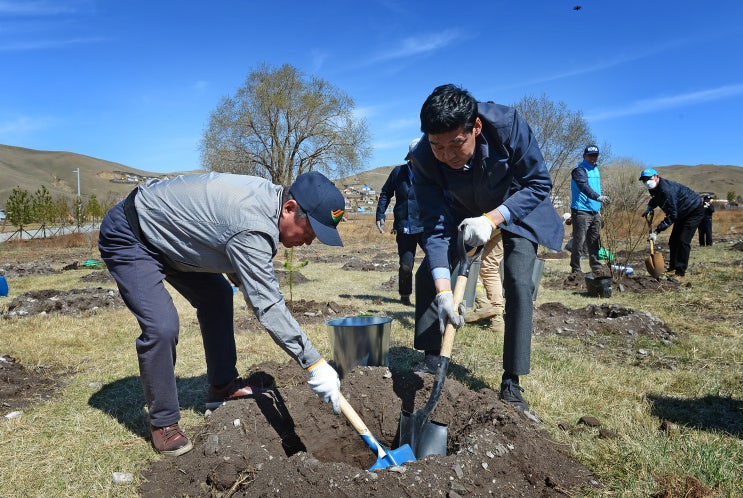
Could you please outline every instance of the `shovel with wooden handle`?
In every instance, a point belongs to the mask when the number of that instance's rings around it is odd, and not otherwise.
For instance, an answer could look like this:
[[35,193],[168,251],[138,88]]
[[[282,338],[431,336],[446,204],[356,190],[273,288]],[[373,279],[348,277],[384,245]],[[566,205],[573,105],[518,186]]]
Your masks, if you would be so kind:
[[383,469],[390,466],[399,466],[407,462],[415,462],[416,458],[410,446],[406,444],[394,450],[390,450],[382,446],[378,441],[371,433],[358,414],[348,402],[342,394],[339,395],[339,403],[341,411],[351,424],[367,446],[377,454],[377,461],[367,470],[372,471],[378,469]]
[[[650,248],[650,254],[645,262],[648,273],[655,278],[659,278],[663,275],[665,267],[663,257],[661,253],[656,253],[654,249],[654,240],[649,240]],[[648,227],[648,234],[652,233],[653,210],[646,215],[646,219]]]
[[[399,443],[411,446],[418,459],[428,455],[446,455],[448,432],[447,425],[429,420],[441,396],[451,354],[456,328],[449,322],[445,328],[436,375],[429,400],[423,407],[413,413],[402,410],[399,428]],[[454,309],[458,310],[463,298],[471,266],[481,253],[483,246],[478,247],[472,255],[468,256],[463,238],[463,233],[460,229],[458,237],[459,263],[459,270],[453,293]]]

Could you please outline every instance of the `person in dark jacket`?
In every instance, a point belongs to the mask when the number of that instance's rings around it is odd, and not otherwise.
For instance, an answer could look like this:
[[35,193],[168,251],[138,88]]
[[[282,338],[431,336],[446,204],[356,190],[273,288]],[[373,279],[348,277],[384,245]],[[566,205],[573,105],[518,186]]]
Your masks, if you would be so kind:
[[673,224],[673,228],[669,240],[670,258],[666,275],[684,278],[687,269],[691,248],[691,241],[704,215],[704,209],[701,197],[695,192],[682,184],[661,178],[654,168],[646,168],[641,173],[639,180],[643,182],[652,197],[642,215],[645,218],[653,209],[660,208],[666,216],[649,235],[648,240],[656,241],[658,234]]
[[698,227],[699,245],[702,246],[712,246],[712,216],[715,210],[714,204],[712,202],[712,197],[708,195],[703,196],[704,215]]
[[609,197],[602,195],[600,173],[598,165],[599,149],[596,145],[589,145],[584,150],[582,162],[572,170],[571,179],[571,221],[573,226],[570,264],[572,273],[582,273],[580,261],[582,251],[585,246],[591,271],[598,274],[601,270],[601,264],[598,254],[600,246],[601,210],[602,203],[609,202]]
[[523,396],[519,377],[530,373],[530,359],[534,284],[532,278],[538,244],[559,251],[563,238],[563,224],[550,199],[552,182],[536,139],[527,123],[514,108],[487,102],[479,102],[466,90],[450,84],[437,87],[426,99],[420,113],[422,138],[412,153],[414,184],[424,229],[423,244],[426,255],[416,273],[415,348],[425,352],[423,367],[434,370],[438,364],[442,338],[447,322],[459,328],[465,321],[454,305],[451,287],[451,272],[458,259],[456,247],[457,235],[460,225],[465,242],[472,247],[483,245],[492,238],[494,231],[500,230],[503,243],[503,281],[505,298],[503,370],[499,397],[523,412],[530,408]]
[[423,229],[419,221],[419,213],[418,206],[412,186],[412,170],[409,165],[410,153],[420,139],[414,139],[409,146],[409,151],[405,158],[406,163],[393,168],[380,192],[376,213],[376,225],[380,233],[384,232],[383,227],[386,217],[385,213],[392,197],[396,199],[395,205],[393,210],[394,222],[393,228],[395,232],[399,258],[398,287],[401,302],[405,305],[411,305],[410,297],[412,293],[413,279],[413,270],[416,250],[420,242]]

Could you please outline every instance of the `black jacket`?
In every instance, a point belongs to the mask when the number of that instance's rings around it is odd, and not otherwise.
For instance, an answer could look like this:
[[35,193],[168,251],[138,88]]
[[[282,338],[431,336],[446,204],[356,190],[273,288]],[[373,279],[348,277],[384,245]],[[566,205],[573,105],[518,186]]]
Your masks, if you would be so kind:
[[658,225],[654,231],[661,232],[676,222],[687,217],[702,207],[702,199],[696,192],[685,186],[679,183],[659,177],[659,182],[655,189],[649,191],[651,197],[646,212],[658,207],[667,215]]
[[380,192],[376,213],[376,220],[386,221],[385,212],[393,195],[395,199],[395,205],[393,209],[394,219],[394,229],[399,233],[416,234],[422,232],[423,228],[419,220],[419,209],[413,188],[409,165],[405,163],[394,167]]

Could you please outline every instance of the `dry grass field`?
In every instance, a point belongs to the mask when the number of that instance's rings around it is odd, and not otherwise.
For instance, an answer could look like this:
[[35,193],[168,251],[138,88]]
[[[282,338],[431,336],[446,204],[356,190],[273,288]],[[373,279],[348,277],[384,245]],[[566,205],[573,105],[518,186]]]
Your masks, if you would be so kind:
[[[656,292],[615,292],[610,299],[598,299],[561,286],[569,271],[567,258],[548,258],[535,307],[558,303],[576,312],[591,307],[615,306],[638,311],[673,333],[674,340],[665,345],[638,337],[618,342],[600,332],[602,318],[576,327],[566,318],[563,332],[534,335],[531,374],[524,378],[525,393],[549,435],[596,475],[602,487],[579,496],[603,497],[743,497],[743,222],[743,210],[719,210],[714,217],[714,246],[706,248],[693,247],[686,283],[672,287],[659,285]],[[143,477],[154,462],[160,461],[139,428],[145,421],[133,341],[138,333],[136,322],[125,308],[100,309],[74,315],[50,314],[18,318],[6,316],[9,302],[21,295],[38,289],[75,289],[83,286],[79,280],[94,269],[10,277],[10,295],[0,299],[0,356],[12,357],[32,372],[52,380],[55,388],[40,398],[29,392],[30,401],[18,418],[0,419],[0,493],[1,497],[84,496],[139,497]],[[361,311],[393,317],[391,347],[412,351],[406,356],[395,356],[396,367],[407,368],[420,358],[412,350],[412,310],[397,303],[396,287],[384,284],[396,277],[396,267],[374,272],[343,270],[342,262],[353,257],[366,261],[395,256],[394,236],[377,232],[372,215],[353,214],[339,227],[346,247],[332,248],[317,244],[296,250],[296,259],[310,261],[301,271],[308,281],[292,287],[293,300],[333,300]],[[202,399],[205,369],[196,316],[184,299],[174,295],[183,319],[177,369],[183,413],[182,425],[193,434],[203,423],[204,413],[195,408]],[[471,385],[498,387],[503,339],[483,326],[466,325],[457,334],[452,361],[469,372]],[[80,236],[0,245],[0,265],[50,266],[56,270],[69,263],[99,257],[89,236]],[[263,333],[237,333],[239,370],[264,361],[286,362],[287,356]],[[324,322],[304,327],[319,350],[330,358],[332,345]],[[102,387],[114,383],[125,385],[114,408],[102,409]],[[584,416],[595,417],[609,433],[575,425]],[[132,483],[112,484],[112,472],[132,473]],[[251,315],[239,296],[235,297],[236,320]],[[99,283],[101,287],[115,289],[113,283]],[[658,237],[661,246],[667,238],[667,232]],[[498,495],[497,481],[491,489]]]

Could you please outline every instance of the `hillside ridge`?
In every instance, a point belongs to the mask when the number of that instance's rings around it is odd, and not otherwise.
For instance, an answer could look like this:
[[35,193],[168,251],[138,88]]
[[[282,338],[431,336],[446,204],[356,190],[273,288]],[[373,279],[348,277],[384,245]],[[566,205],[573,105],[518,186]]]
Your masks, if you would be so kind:
[[[77,170],[79,169],[80,192],[84,197],[93,193],[101,200],[122,197],[131,190],[133,183],[120,180],[122,176],[131,175],[138,177],[171,177],[180,174],[195,173],[200,171],[191,171],[164,173],[150,172],[122,164],[77,153],[64,151],[44,151],[0,144],[0,209],[4,205],[12,189],[18,186],[33,194],[42,184],[48,188],[52,196],[74,197],[77,192]],[[682,165],[654,166],[662,177],[681,183],[699,192],[714,192],[718,198],[724,199],[730,191],[738,196],[743,195],[743,166],[702,164],[692,166]],[[333,179],[339,188],[367,185],[378,193],[395,164],[368,169],[343,178]]]

